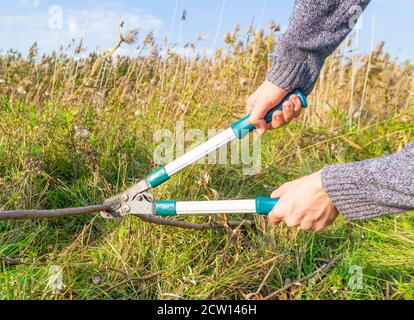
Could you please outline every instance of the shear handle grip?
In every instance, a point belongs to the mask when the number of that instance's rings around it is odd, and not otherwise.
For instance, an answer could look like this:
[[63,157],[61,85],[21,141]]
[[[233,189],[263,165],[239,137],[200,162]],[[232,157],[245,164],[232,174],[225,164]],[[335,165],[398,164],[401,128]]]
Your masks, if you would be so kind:
[[[250,114],[246,116],[231,125],[232,130],[233,128],[234,133],[238,139],[242,139],[250,132],[254,131],[256,128],[249,122],[250,118]],[[276,106],[269,111],[263,119],[269,124],[272,120],[273,114],[277,111],[283,109],[283,104],[293,95],[297,95],[301,101],[302,107],[305,108],[307,107],[307,100],[305,95],[299,90],[295,90],[290,93],[283,99],[281,103]]]

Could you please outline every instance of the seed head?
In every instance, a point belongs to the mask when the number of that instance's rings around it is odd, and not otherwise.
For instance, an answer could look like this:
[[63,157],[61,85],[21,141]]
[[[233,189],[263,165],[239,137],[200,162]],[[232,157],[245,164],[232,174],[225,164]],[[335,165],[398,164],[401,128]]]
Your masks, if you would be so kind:
[[187,16],[187,10],[184,10],[182,13],[182,15],[181,20],[184,21],[186,20]]
[[139,31],[138,29],[135,29],[128,31],[126,35],[123,37],[123,41],[127,44],[132,44],[136,42]]
[[146,45],[149,45],[153,43],[154,39],[153,33],[152,31],[148,33],[143,42],[145,46]]

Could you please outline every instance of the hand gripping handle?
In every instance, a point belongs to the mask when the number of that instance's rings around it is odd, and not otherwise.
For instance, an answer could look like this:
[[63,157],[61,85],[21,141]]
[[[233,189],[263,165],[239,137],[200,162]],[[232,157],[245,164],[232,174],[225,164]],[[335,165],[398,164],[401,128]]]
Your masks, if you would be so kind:
[[[246,116],[233,124],[231,126],[237,138],[241,139],[245,137],[248,133],[257,129],[249,122],[250,118],[250,114]],[[282,102],[273,108],[268,112],[264,118],[264,120],[269,124],[272,120],[273,113],[279,110],[283,110],[283,103],[287,101],[294,94],[298,96],[301,101],[302,107],[305,108],[307,107],[307,100],[304,94],[299,90],[295,90],[290,93],[284,98]]]

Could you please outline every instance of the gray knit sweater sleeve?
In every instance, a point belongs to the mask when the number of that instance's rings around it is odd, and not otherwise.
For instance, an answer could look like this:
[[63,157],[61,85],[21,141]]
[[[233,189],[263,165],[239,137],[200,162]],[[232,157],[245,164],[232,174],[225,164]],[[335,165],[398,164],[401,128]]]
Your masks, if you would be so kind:
[[367,219],[390,214],[403,212],[414,210],[414,143],[412,143],[401,152],[381,158],[372,159],[360,162],[329,166],[325,167],[322,171],[322,182],[324,190],[327,192],[337,209],[349,220]]
[[267,75],[267,80],[286,90],[291,91],[295,89],[301,89],[306,95],[310,93],[314,87],[322,67],[327,57],[335,50],[351,31],[357,17],[368,4],[370,0],[297,0],[295,5],[294,12],[290,20],[289,25],[285,33],[280,36],[276,51],[273,56],[273,62]]
[[[350,32],[358,13],[365,9],[370,0],[297,0],[294,11],[286,31],[280,38],[267,79],[280,87],[289,91],[300,89],[306,94],[310,93],[314,87],[322,67],[327,57],[334,51]],[[390,156],[359,162],[325,167],[322,171],[322,181],[323,187],[339,211],[349,220],[366,219],[405,211],[414,210],[414,142],[401,152]]]

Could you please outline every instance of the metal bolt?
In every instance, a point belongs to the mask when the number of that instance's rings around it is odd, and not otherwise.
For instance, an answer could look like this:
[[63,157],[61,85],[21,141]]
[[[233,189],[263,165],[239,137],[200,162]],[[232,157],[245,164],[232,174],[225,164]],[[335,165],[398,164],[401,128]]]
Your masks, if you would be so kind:
[[121,197],[121,198],[123,202],[127,202],[129,200],[129,196],[127,194],[123,194]]
[[128,205],[124,205],[122,208],[125,213],[129,213],[130,211],[130,207]]
[[142,195],[138,195],[137,198],[138,201],[142,201],[144,199]]

